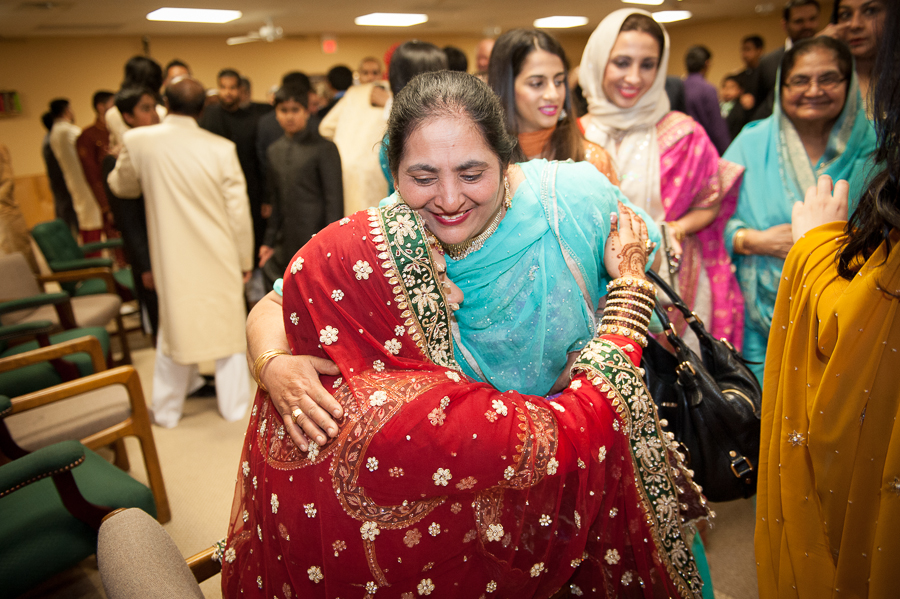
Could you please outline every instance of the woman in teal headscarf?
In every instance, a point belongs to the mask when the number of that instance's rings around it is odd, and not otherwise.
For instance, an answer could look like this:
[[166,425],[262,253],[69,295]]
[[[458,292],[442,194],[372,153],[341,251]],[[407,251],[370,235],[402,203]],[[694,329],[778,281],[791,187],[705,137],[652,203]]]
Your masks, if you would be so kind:
[[744,355],[758,379],[762,382],[767,342],[784,260],[791,247],[791,217],[794,204],[803,200],[806,189],[815,186],[817,176],[828,174],[835,180],[849,180],[852,198],[858,198],[869,171],[868,161],[875,148],[875,134],[867,120],[853,68],[853,58],[845,43],[821,36],[800,42],[787,51],[783,59],[774,113],[766,119],[747,125],[728,149],[723,158],[746,167],[736,212],[725,228],[725,243],[731,253],[745,301]]

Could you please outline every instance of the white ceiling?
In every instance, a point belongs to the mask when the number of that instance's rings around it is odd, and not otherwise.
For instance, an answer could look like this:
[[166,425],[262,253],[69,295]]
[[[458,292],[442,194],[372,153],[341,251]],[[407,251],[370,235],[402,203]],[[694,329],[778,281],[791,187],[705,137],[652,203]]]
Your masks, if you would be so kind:
[[[0,0],[0,38],[88,35],[232,36],[258,29],[269,17],[289,35],[396,35],[399,29],[411,35],[488,35],[516,27],[530,27],[535,18],[553,15],[578,15],[590,17],[589,25],[567,31],[587,34],[611,11],[628,5],[616,0],[442,0],[319,0],[310,2],[293,0]],[[646,7],[653,11],[664,9],[687,9],[693,11],[696,20],[748,17],[777,10],[781,0],[666,0],[661,7]],[[163,6],[234,9],[244,12],[242,18],[226,25],[149,22],[145,18],[145,14]],[[376,28],[355,26],[353,18],[371,12],[411,12],[429,14],[428,23],[407,28]]]

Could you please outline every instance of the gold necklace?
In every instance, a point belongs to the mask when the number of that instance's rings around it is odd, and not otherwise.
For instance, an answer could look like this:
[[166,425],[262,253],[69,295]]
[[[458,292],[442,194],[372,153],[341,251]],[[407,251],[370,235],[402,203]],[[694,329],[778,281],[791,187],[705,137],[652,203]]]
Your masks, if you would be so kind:
[[484,231],[475,237],[457,244],[447,244],[440,242],[441,246],[450,257],[455,260],[462,260],[472,253],[481,249],[486,241],[498,228],[505,213],[511,206],[511,195],[508,177],[504,177],[505,197],[489,224]]

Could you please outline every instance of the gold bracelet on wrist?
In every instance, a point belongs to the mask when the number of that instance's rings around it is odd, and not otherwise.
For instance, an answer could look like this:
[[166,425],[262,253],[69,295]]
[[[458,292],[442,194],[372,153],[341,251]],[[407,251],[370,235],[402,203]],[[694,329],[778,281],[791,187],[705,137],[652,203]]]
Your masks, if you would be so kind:
[[640,332],[646,332],[647,325],[629,318],[622,316],[604,316],[600,324],[624,324],[624,326],[628,327]]
[[646,326],[650,320],[650,315],[645,313],[618,306],[609,306],[609,304],[604,312],[603,318],[612,317],[614,318],[619,316],[627,318],[630,317],[636,318]]
[[645,308],[651,312],[656,299],[640,294],[628,294],[617,292],[609,294],[607,301],[607,304],[616,304],[633,305]]
[[683,228],[675,221],[669,221],[665,223],[673,230],[675,239],[680,243],[684,240],[686,234]]
[[620,277],[609,282],[607,286],[607,291],[610,292],[615,289],[626,287],[637,288],[655,294],[655,287],[649,281],[629,276]]
[[615,325],[607,325],[601,324],[598,329],[598,334],[610,334],[621,335],[631,339],[638,343],[642,347],[647,347],[648,343],[646,337],[642,334],[627,328]]
[[648,314],[652,313],[653,305],[648,301],[639,301],[618,297],[612,297],[607,300],[606,307],[618,309],[620,308],[633,309],[639,312]]
[[268,390],[261,380],[261,373],[264,368],[271,360],[280,355],[292,355],[290,351],[279,349],[271,349],[259,355],[254,362],[253,377],[259,388],[265,392],[268,392]]
[[747,230],[746,228],[741,228],[734,234],[733,239],[733,249],[735,254],[741,255],[745,255],[745,238]]

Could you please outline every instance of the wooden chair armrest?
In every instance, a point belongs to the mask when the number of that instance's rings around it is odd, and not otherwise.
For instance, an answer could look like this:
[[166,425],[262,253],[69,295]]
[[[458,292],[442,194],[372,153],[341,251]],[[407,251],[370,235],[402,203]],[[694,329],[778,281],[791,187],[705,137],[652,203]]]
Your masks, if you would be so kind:
[[[27,394],[11,398],[12,408],[11,414],[19,413],[104,387],[117,384],[126,385],[133,413],[136,407],[137,400],[144,401],[142,392],[135,392],[134,386],[140,387],[140,382],[136,370],[130,366],[121,366]],[[143,408],[146,412],[146,404],[143,404]]]
[[84,352],[89,353],[94,371],[99,372],[106,369],[106,362],[100,341],[92,336],[86,336],[22,353],[0,358],[0,372],[5,372],[33,364],[51,360],[75,353]]
[[187,558],[186,562],[198,583],[202,582],[220,573],[222,568],[221,563],[213,558],[217,549],[215,545],[209,548]]
[[75,282],[83,280],[101,278],[106,284],[108,293],[116,294],[115,280],[110,267],[92,267],[76,270],[64,271],[38,276],[38,281],[43,284],[50,282]]

